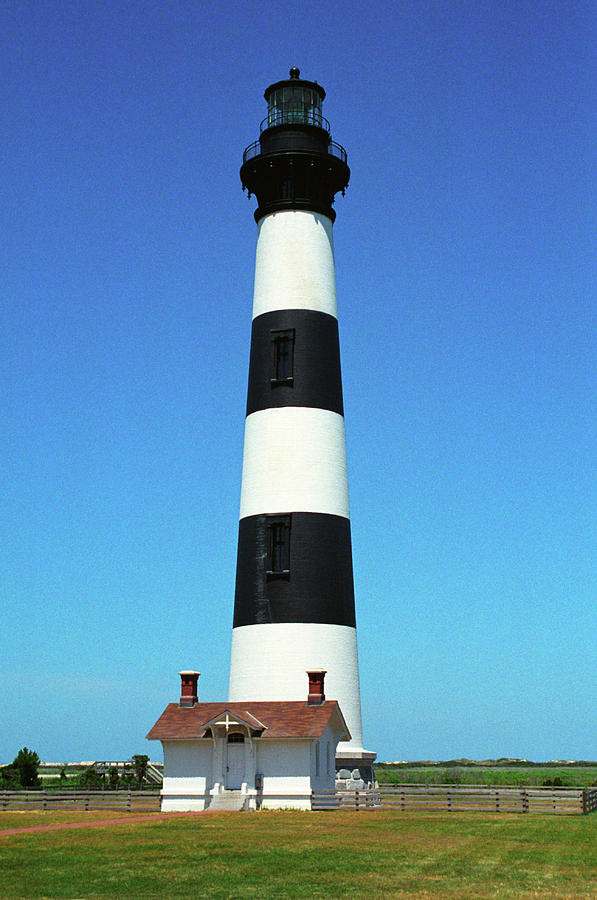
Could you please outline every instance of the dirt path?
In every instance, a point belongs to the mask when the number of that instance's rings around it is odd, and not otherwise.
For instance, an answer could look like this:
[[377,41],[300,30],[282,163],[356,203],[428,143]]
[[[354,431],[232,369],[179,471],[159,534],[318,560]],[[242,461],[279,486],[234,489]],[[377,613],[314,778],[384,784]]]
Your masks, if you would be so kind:
[[77,828],[92,827],[149,821],[153,821],[166,818],[186,816],[193,816],[200,815],[202,812],[173,812],[171,813],[155,813],[150,815],[136,816],[133,815],[126,818],[86,821],[63,823],[6,829],[0,830],[0,837],[18,834],[55,831],[60,830]]

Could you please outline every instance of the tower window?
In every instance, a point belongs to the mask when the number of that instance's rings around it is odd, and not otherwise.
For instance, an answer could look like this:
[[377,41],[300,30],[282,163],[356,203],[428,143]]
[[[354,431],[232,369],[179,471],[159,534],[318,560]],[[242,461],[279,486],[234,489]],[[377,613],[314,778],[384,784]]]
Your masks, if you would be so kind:
[[281,199],[290,200],[294,199],[294,183],[292,178],[286,177],[282,179],[281,190]]
[[290,577],[290,515],[284,516],[267,516],[268,541],[267,576]]
[[272,351],[272,368],[270,381],[273,386],[284,384],[293,384],[294,345],[295,333],[294,329],[276,330],[271,331]]

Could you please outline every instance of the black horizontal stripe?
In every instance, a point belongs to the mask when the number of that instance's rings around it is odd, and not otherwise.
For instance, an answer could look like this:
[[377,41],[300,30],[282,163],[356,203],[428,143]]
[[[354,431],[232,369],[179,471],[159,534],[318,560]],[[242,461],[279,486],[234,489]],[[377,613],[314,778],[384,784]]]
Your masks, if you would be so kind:
[[268,516],[262,515],[249,516],[240,520],[234,618],[234,627],[254,624],[299,622],[306,623],[322,623],[355,626],[355,614],[350,523],[345,517],[318,513],[290,513],[290,541],[288,575],[268,575]]
[[[247,405],[247,415],[262,409],[288,406],[326,409],[343,415],[343,407],[338,329],[338,324],[335,317],[323,312],[303,309],[285,309],[265,313],[253,319]],[[292,377],[284,383],[276,383],[273,344],[275,337],[282,331],[292,331],[294,336]]]

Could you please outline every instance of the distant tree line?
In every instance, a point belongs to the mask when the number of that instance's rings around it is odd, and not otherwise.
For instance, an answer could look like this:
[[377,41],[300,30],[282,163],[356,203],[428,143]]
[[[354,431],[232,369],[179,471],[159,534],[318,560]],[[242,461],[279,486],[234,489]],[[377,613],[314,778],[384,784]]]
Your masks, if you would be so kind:
[[[149,758],[145,753],[132,756],[132,765],[120,774],[116,766],[111,766],[107,773],[100,773],[92,765],[79,775],[68,778],[64,766],[57,778],[44,780],[43,786],[48,788],[71,788],[123,790],[142,789],[147,770]],[[43,785],[38,773],[40,762],[38,754],[24,746],[10,765],[0,767],[0,790],[35,789]]]

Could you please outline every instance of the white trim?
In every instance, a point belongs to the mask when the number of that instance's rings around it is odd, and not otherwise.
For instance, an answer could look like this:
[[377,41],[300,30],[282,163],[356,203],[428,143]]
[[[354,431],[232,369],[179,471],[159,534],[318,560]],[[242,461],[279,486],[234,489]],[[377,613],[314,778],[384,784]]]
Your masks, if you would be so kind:
[[270,214],[260,219],[256,255],[253,318],[263,313],[281,309],[313,309],[337,316],[332,227],[330,219],[317,213],[297,210],[288,210]]
[[286,512],[312,512],[332,514],[349,518],[349,508],[344,421],[343,416],[328,410],[300,407],[284,407],[259,410],[246,418],[241,494],[240,516]]

